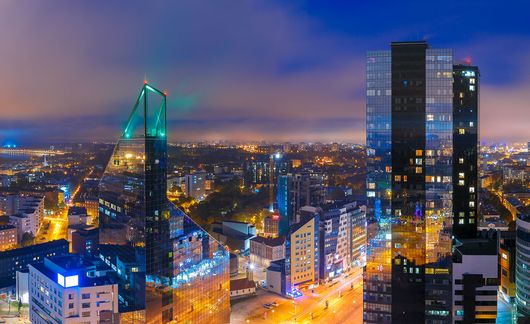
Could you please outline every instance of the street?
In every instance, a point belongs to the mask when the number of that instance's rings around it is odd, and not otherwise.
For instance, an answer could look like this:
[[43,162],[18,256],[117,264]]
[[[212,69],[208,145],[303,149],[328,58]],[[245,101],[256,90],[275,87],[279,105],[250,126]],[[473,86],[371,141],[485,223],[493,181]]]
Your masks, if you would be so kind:
[[[294,301],[260,289],[257,296],[235,302],[232,307],[231,323],[324,323],[345,321],[351,323],[362,323],[362,274],[361,270],[355,270],[347,278],[343,276],[331,287],[327,283],[314,289],[314,293],[310,290],[303,290],[304,295]],[[271,309],[267,309],[262,305],[271,303],[275,301],[280,305]],[[326,300],[329,304],[326,309]]]

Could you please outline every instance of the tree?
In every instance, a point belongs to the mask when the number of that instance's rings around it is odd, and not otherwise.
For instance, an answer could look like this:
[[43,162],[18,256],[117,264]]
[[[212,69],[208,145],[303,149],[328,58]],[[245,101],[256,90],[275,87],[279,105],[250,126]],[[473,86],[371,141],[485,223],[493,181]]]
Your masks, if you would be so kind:
[[34,244],[34,240],[35,238],[33,234],[28,232],[25,232],[22,236],[22,238],[20,243],[22,247],[29,246]]

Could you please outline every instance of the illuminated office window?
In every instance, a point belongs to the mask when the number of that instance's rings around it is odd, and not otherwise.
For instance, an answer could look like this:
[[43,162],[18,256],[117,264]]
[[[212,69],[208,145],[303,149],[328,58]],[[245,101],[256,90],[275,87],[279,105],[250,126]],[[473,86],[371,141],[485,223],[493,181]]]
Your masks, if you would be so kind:
[[465,133],[465,129],[461,128],[459,130],[459,134],[462,135],[466,134]]

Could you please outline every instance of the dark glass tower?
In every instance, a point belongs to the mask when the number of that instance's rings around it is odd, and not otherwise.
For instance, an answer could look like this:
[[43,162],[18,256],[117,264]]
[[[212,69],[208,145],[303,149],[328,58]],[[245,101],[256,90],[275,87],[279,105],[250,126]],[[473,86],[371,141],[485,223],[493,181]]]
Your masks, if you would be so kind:
[[216,318],[229,322],[229,255],[223,247],[170,202],[166,198],[167,184],[166,95],[145,82],[137,100],[122,136],[116,145],[101,181],[99,189],[100,256],[117,271],[119,279],[119,310],[122,323],[208,322]]
[[431,49],[425,41],[413,42],[396,42],[391,44],[391,51],[368,52],[367,61],[367,147],[368,163],[367,186],[367,232],[368,246],[364,290],[364,322],[372,323],[451,323],[451,298],[450,275],[451,245],[452,139],[452,51],[445,49]]
[[453,65],[453,89],[454,93],[453,100],[453,213],[454,217],[453,232],[457,239],[475,238],[477,234],[478,199],[478,159],[479,127],[478,123],[479,105],[479,70],[477,66],[459,65]]

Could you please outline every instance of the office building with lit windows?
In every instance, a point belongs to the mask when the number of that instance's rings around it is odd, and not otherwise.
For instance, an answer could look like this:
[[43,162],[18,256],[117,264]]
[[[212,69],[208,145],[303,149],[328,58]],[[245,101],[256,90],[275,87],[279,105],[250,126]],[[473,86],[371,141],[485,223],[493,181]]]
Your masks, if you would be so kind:
[[459,239],[475,238],[477,234],[478,198],[478,168],[479,118],[479,72],[478,67],[466,65],[454,65],[453,70],[453,154],[453,214],[454,218],[453,227],[454,236]]
[[325,195],[324,178],[322,173],[309,170],[305,170],[295,173],[289,173],[286,175],[280,175],[277,182],[278,186],[276,198],[280,215],[280,235],[285,235],[289,227],[298,222],[297,215],[300,208],[304,206],[317,206],[323,203]]
[[113,152],[99,186],[99,257],[115,269],[118,275],[118,286],[120,321],[128,323],[167,323],[171,322],[186,323],[229,322],[229,252],[166,198],[167,184],[166,95],[146,82],[142,88],[124,131]]
[[[330,280],[349,270],[353,267],[358,267],[364,265],[365,243],[365,214],[354,202],[342,203],[341,202],[324,204],[317,208],[320,218],[320,280]],[[303,207],[302,210],[306,208],[314,208],[312,207]]]
[[320,221],[318,213],[307,213],[301,216],[300,222],[292,226],[285,242],[285,274],[286,278],[285,285],[285,295],[295,298],[300,296],[300,289],[319,282],[319,267],[320,263],[319,256],[319,241]]
[[368,52],[366,65],[367,165],[367,262],[364,277],[364,323],[451,323],[451,311],[452,202],[453,110],[453,57],[451,49],[433,49],[424,41],[410,42],[392,42],[390,51],[378,51]]
[[516,248],[515,271],[515,275],[516,291],[515,298],[517,313],[518,317],[530,318],[530,216],[522,214],[517,216],[516,223]]
[[113,274],[112,269],[100,261],[87,259],[74,254],[59,257],[45,258],[43,263],[29,266],[29,312],[31,323],[39,324],[58,323],[116,323],[118,319],[118,287],[111,278]]
[[498,239],[496,232],[490,232],[488,237],[482,237],[470,239],[464,239],[455,244],[454,250],[452,270],[453,286],[453,323],[496,323],[497,315],[497,301],[498,289],[500,282],[498,267]]

